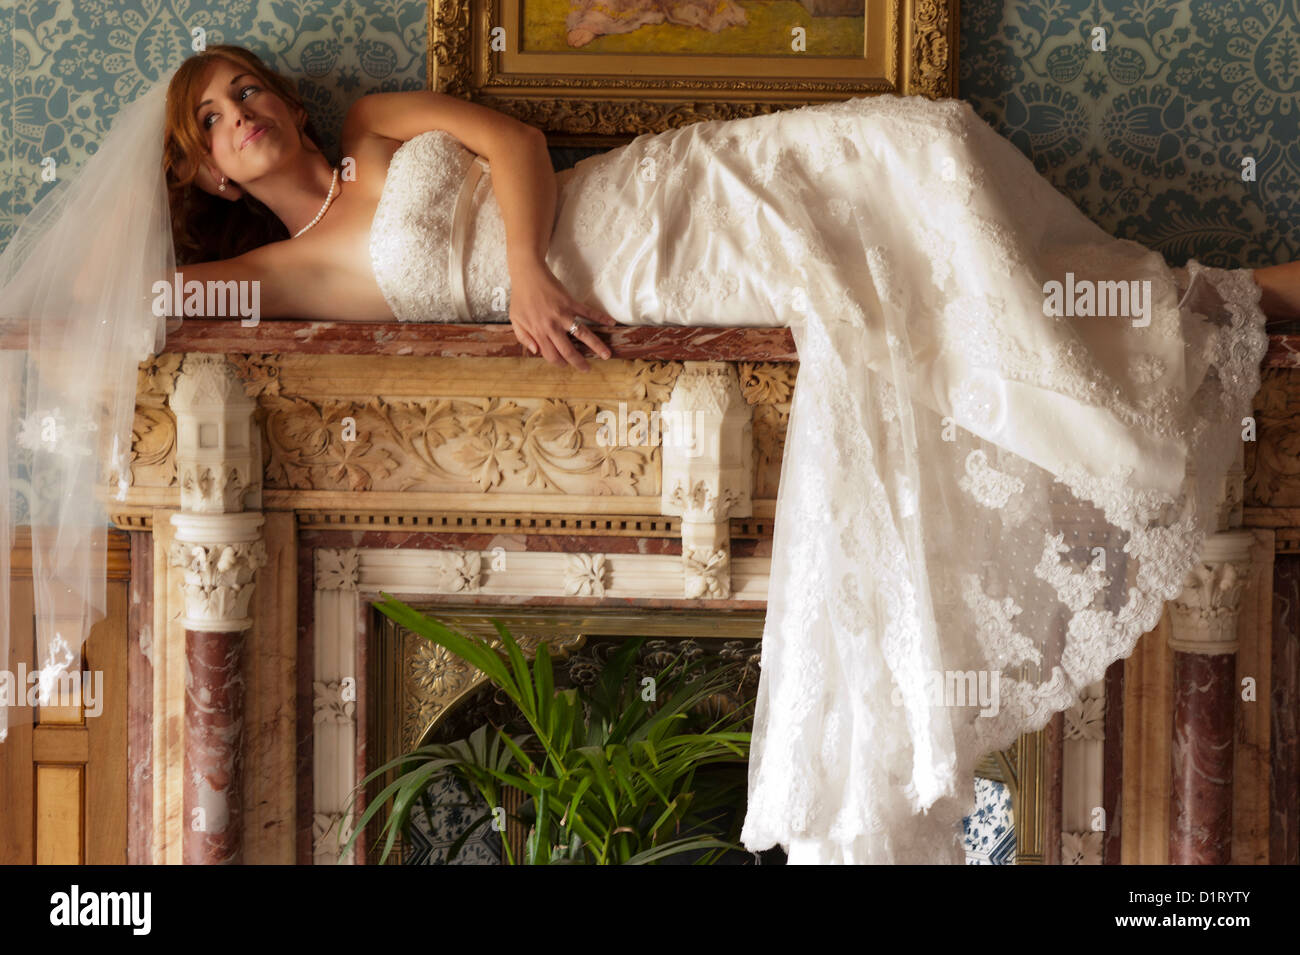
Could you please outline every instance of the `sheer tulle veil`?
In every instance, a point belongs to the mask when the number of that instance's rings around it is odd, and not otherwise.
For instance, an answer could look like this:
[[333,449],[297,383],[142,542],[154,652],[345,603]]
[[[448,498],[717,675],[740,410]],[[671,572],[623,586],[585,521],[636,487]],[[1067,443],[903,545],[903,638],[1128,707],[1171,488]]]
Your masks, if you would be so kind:
[[[10,557],[18,524],[31,526],[38,679],[28,685],[7,661],[8,693],[28,699],[30,685],[48,702],[82,670],[81,648],[91,628],[106,612],[107,500],[115,485],[124,490],[131,449],[138,363],[162,349],[169,319],[152,314],[152,283],[170,278],[176,268],[162,159],[166,96],[175,68],[119,112],[98,151],[75,175],[60,179],[26,217],[0,257],[0,416],[7,430],[0,447],[0,571],[5,611],[0,616],[0,660],[10,661]],[[10,708],[0,705],[0,741],[7,736]]]

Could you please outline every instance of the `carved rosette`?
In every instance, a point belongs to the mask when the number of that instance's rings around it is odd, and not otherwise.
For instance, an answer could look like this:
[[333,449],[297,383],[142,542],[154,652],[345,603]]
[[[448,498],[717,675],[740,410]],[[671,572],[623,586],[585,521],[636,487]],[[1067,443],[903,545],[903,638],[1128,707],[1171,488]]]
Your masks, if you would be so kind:
[[724,599],[730,596],[730,573],[729,550],[725,549],[714,550],[690,548],[684,550],[685,595],[688,598]]
[[1101,865],[1102,840],[1104,833],[1099,831],[1077,831],[1073,832],[1061,832],[1061,865]]
[[343,549],[317,548],[314,552],[315,574],[315,586],[317,590],[336,590],[353,592],[357,590],[359,578],[359,554],[356,548]]
[[265,546],[259,535],[264,518],[258,513],[207,515],[174,514],[170,520],[177,530],[169,552],[169,564],[183,571],[182,591],[187,611],[180,622],[188,630],[203,632],[227,632],[247,629],[252,623],[248,610],[255,584],[256,571],[268,562]]
[[1237,631],[1242,593],[1250,572],[1250,548],[1254,539],[1250,533],[1238,531],[1211,535],[1207,538],[1201,562],[1189,572],[1180,596],[1170,603],[1171,634],[1169,640],[1170,646],[1177,651],[1207,654],[1232,654],[1238,649]]
[[355,687],[345,680],[331,680],[329,681],[313,681],[313,692],[314,724],[330,723],[352,728],[355,723]]
[[578,553],[567,555],[563,587],[566,595],[575,596],[592,596],[603,597],[605,593],[606,560],[604,554],[593,554]]

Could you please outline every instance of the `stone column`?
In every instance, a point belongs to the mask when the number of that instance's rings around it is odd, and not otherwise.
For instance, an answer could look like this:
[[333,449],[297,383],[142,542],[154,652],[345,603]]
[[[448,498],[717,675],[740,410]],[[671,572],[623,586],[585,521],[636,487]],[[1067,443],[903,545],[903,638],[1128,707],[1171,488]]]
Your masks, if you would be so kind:
[[1241,472],[1239,465],[1228,472],[1218,514],[1219,532],[1208,537],[1199,563],[1188,575],[1183,593],[1170,606],[1174,685],[1171,807],[1169,863],[1192,865],[1221,865],[1230,863],[1232,843],[1232,805],[1236,687],[1237,628],[1243,587],[1250,574],[1251,533],[1227,529],[1241,524]]
[[742,395],[734,366],[725,363],[687,361],[661,414],[664,433],[662,452],[662,514],[680,515],[685,598],[725,599],[731,596],[729,521],[732,516],[743,517],[752,515],[753,452],[752,410]]
[[182,511],[170,519],[176,530],[168,561],[183,570],[187,680],[185,715],[183,809],[183,861],[187,864],[220,864],[241,862],[241,807],[244,684],[241,667],[245,631],[253,624],[248,612],[258,569],[267,562],[261,534],[263,515],[245,505],[260,506],[260,463],[251,416],[256,404],[246,396],[235,372],[223,356],[187,355],[170,401],[177,420],[177,462]]

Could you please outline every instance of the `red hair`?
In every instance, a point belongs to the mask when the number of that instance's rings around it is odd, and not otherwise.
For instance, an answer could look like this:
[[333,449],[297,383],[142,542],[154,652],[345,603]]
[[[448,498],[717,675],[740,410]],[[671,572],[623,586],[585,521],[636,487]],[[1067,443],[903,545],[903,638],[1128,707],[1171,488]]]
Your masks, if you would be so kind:
[[163,160],[172,225],[173,239],[178,265],[232,258],[265,244],[289,238],[286,227],[264,204],[247,193],[234,202],[205,193],[196,183],[203,159],[208,155],[207,137],[194,111],[203,90],[201,83],[209,64],[222,59],[257,77],[263,88],[280,97],[293,111],[300,111],[306,116],[300,135],[320,143],[304,104],[289,81],[265,65],[257,55],[244,48],[232,45],[214,45],[184,61],[170,82],[167,97]]

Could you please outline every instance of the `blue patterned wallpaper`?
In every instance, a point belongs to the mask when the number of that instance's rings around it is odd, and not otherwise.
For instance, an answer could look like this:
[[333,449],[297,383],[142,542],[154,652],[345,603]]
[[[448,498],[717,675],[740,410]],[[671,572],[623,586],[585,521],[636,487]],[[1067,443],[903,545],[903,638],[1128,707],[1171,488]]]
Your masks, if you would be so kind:
[[[1296,258],[1300,168],[1300,20],[1293,0],[963,0],[959,88],[980,114],[1034,161],[1039,170],[1107,232],[1159,249],[1171,264],[1181,265],[1190,257],[1218,266],[1257,267]],[[1244,157],[1255,159],[1255,181],[1242,181]],[[1096,28],[1104,30],[1105,52],[1093,49]]]
[[[1296,256],[1300,171],[1300,20],[1293,0],[962,0],[960,94],[1036,163],[1038,169],[1104,229],[1159,249],[1175,265],[1192,256],[1212,265],[1258,266]],[[395,0],[230,0],[18,0],[0,7],[0,198],[0,244],[50,185],[40,181],[38,158],[52,155],[63,170],[78,168],[102,138],[118,108],[190,53],[190,29],[202,26],[210,43],[235,42],[253,49],[284,74],[294,76],[332,154],[345,109],[363,93],[425,88],[426,3]],[[592,151],[552,150],[558,168]],[[1241,162],[1248,155],[1256,162],[1256,182],[1242,182]],[[1094,50],[1096,29],[1105,30],[1105,51]]]

